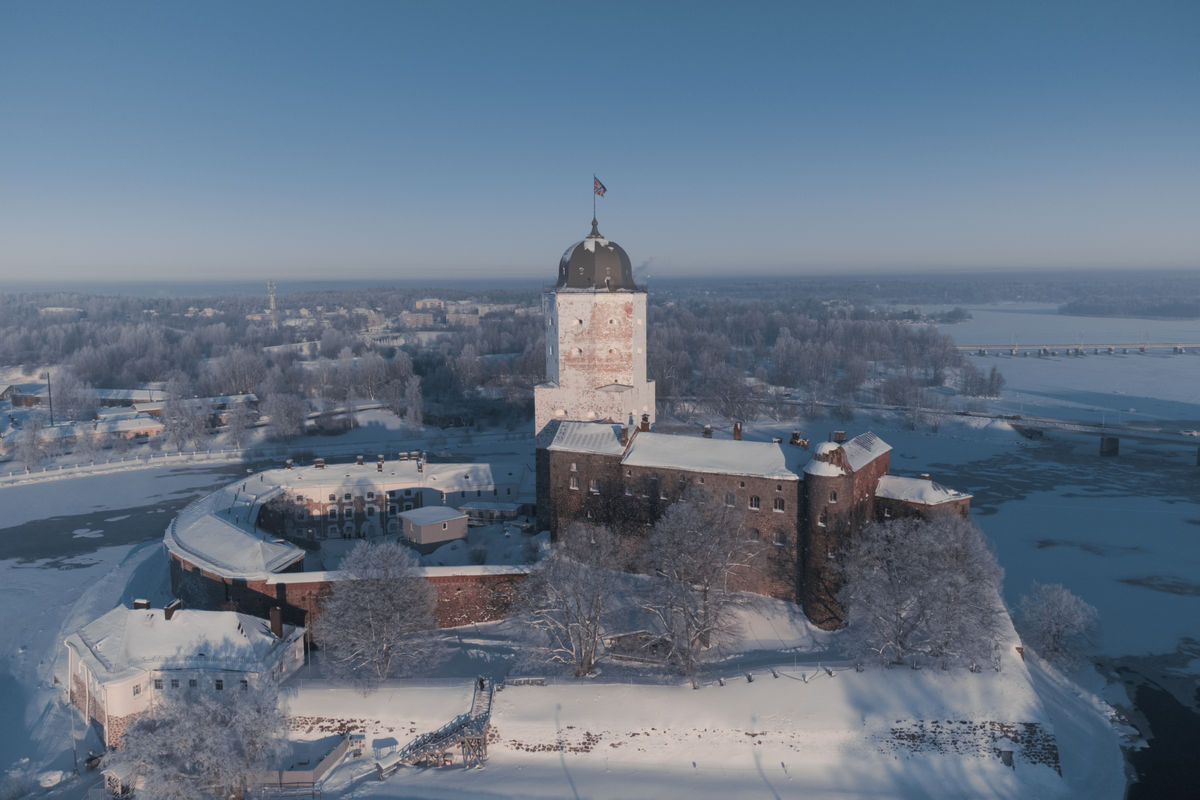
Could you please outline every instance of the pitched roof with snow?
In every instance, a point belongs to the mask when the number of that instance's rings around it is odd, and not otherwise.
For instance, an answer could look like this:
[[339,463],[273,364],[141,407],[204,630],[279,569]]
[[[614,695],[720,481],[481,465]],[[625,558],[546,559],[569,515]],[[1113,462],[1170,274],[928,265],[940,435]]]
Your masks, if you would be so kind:
[[970,498],[971,495],[946,487],[929,479],[905,477],[892,475],[884,475],[880,479],[875,492],[876,497],[898,500],[925,505],[935,505],[955,500]]
[[552,441],[546,449],[551,450],[606,455],[621,455],[625,449],[620,440],[620,426],[602,422],[585,422],[563,421],[559,425]]
[[271,632],[267,620],[231,611],[177,610],[168,621],[162,609],[131,609],[122,606],[115,608],[66,638],[66,642],[100,681],[117,680],[149,670],[168,669],[206,669],[258,673],[271,668],[287,644],[304,635],[305,628],[289,625],[283,625],[283,637],[278,640]]
[[865,432],[844,443],[842,447],[848,464],[853,471],[857,471],[875,459],[889,452],[893,448],[871,432]]
[[727,439],[712,439],[695,436],[659,433],[639,432],[635,436],[628,452],[622,460],[623,465],[759,477],[782,480],[796,480],[799,475],[799,463],[807,453],[800,448],[791,445]]

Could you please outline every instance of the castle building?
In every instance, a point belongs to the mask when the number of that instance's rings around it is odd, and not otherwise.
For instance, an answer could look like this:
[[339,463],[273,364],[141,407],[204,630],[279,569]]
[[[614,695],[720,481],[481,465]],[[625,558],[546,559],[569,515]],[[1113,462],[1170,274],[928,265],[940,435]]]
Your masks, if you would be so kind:
[[655,417],[655,388],[646,371],[646,333],[647,291],[635,284],[629,255],[616,243],[601,236],[594,218],[590,234],[567,249],[560,260],[556,285],[542,296],[546,322],[546,381],[534,388],[535,430],[541,444],[553,437],[547,427],[552,421],[581,420],[630,424],[646,415],[652,424]]
[[743,534],[752,542],[753,559],[735,569],[728,584],[732,590],[754,592],[801,604],[810,620],[824,629],[840,626],[844,615],[836,600],[839,584],[835,555],[867,524],[897,517],[948,513],[969,516],[970,495],[933,483],[927,475],[911,478],[890,475],[890,446],[869,431],[847,441],[843,433],[812,451],[797,432],[788,443],[744,441],[741,423],[733,424],[732,437],[654,432],[654,383],[646,379],[646,290],[633,285],[626,251],[599,235],[594,219],[590,237],[568,249],[560,262],[557,286],[546,294],[547,340],[547,382],[535,388],[536,465],[539,526],[555,536],[574,520],[588,520],[628,534],[643,531],[691,487],[699,487],[716,503],[741,512]]

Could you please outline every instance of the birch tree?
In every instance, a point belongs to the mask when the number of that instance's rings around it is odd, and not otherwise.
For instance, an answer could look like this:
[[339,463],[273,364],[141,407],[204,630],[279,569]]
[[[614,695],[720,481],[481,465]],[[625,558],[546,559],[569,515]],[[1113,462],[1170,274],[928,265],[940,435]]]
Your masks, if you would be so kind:
[[434,646],[432,631],[437,627],[433,613],[437,591],[420,574],[417,560],[411,549],[400,543],[362,541],[342,559],[339,569],[341,576],[321,606],[320,614],[314,626],[316,641],[324,651],[322,659],[328,675],[353,681],[366,689],[385,679],[408,671],[423,664],[431,657]]

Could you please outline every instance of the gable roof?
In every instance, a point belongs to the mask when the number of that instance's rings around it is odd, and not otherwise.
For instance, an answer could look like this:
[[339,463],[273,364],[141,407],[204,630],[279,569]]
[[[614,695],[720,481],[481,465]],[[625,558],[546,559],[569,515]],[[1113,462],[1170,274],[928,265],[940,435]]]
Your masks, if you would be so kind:
[[846,442],[841,446],[846,457],[846,461],[852,470],[856,472],[877,458],[889,452],[893,448],[873,433],[868,431],[861,434]]

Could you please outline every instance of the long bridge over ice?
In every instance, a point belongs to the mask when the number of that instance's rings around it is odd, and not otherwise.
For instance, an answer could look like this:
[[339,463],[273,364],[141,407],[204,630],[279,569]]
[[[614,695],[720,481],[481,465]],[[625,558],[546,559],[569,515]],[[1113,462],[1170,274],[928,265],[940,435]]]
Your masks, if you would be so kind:
[[1084,343],[978,344],[956,345],[955,349],[961,352],[972,352],[982,355],[996,354],[1021,355],[1089,355],[1143,353],[1164,351],[1174,354],[1180,354],[1200,351],[1200,342],[1186,343],[1139,342],[1133,343],[1104,343]]

